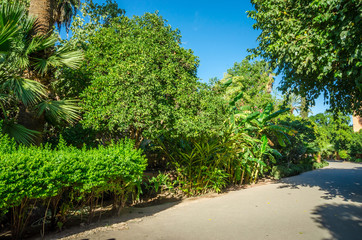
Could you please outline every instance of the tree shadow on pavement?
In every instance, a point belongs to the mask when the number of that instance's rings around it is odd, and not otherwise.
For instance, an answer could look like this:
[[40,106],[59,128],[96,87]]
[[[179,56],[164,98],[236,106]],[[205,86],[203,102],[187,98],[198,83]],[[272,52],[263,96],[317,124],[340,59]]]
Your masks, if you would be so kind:
[[336,197],[341,197],[345,201],[351,200],[350,201],[362,203],[362,164],[353,164],[354,167],[350,168],[330,168],[320,169],[304,173],[300,175],[288,178],[283,179],[278,182],[283,184],[278,188],[288,188],[297,189],[301,187],[318,187],[320,190],[325,192],[322,198],[325,199],[332,199]]
[[330,239],[345,240],[358,240],[362,238],[362,209],[360,206],[349,204],[323,204],[325,205],[318,206],[312,211],[314,221],[317,222],[320,228],[328,229],[333,238]]

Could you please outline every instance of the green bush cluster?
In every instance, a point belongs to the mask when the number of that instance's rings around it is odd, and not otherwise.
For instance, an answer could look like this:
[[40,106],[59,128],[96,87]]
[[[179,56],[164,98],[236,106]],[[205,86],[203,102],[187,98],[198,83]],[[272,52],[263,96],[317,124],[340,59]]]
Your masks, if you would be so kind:
[[351,156],[351,160],[354,161],[361,162],[362,160],[362,131],[360,131],[360,132],[352,134],[352,138],[348,145],[348,154]]
[[297,175],[301,173],[315,169],[323,168],[324,167],[329,165],[327,161],[322,161],[321,163],[313,162],[306,163],[300,164],[284,164],[273,166],[272,170],[270,175],[276,179],[280,179],[286,177]]
[[[130,195],[137,196],[146,165],[146,160],[141,150],[134,149],[134,141],[127,139],[121,140],[106,147],[100,146],[95,149],[79,149],[67,146],[62,138],[54,150],[50,146],[30,147],[18,146],[6,136],[0,136],[0,210],[4,215],[8,210],[14,220],[13,232],[16,237],[21,234],[26,224],[26,220],[34,207],[42,204],[50,209],[52,216],[59,216],[65,218],[67,212],[74,210],[72,206],[88,205],[90,214],[96,200],[106,194],[114,198],[114,207],[120,209]],[[58,218],[55,222],[62,219]]]

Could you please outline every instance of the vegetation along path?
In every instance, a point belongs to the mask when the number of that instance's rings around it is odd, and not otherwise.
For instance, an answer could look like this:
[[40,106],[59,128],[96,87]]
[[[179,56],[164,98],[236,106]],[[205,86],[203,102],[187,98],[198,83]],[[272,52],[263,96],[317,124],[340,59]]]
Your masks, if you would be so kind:
[[329,167],[305,173],[298,176],[283,179],[279,182],[231,192],[212,198],[197,198],[193,200],[188,200],[178,204],[167,204],[134,210],[149,216],[131,220],[127,222],[111,226],[105,231],[91,231],[69,237],[66,239],[120,239],[124,240],[131,239],[269,239],[350,239],[361,239],[362,233],[362,164],[342,162],[330,162]]

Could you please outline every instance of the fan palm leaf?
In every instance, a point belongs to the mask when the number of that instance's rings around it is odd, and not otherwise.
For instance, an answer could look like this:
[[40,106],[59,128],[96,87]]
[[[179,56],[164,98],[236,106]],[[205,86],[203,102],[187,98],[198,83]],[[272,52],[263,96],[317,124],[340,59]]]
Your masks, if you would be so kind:
[[13,138],[16,142],[21,143],[25,145],[29,145],[33,143],[33,139],[40,133],[37,131],[32,130],[28,129],[22,125],[15,123],[12,121],[8,121],[4,120],[2,123],[2,132],[6,134],[10,137]]
[[0,84],[0,89],[6,92],[12,93],[12,95],[26,106],[32,106],[39,102],[42,98],[46,96],[46,91],[44,86],[40,83],[36,81],[28,79],[17,77],[13,77],[15,78],[11,78],[6,81],[1,85]]
[[79,112],[80,108],[77,106],[76,101],[72,100],[59,100],[61,101],[46,100],[37,105],[36,110],[37,108],[39,116],[43,114],[44,113],[47,118],[54,123],[56,123],[61,119],[66,121],[67,122],[71,123],[79,119]]
[[[37,121],[37,117],[35,113],[32,118],[19,118],[15,121],[14,116],[20,116],[20,113],[26,111],[33,113],[35,109],[38,110],[38,116],[45,115],[45,118],[54,123],[59,123],[61,119],[71,123],[79,118],[79,108],[74,101],[68,100],[58,101],[46,100],[47,95],[52,92],[47,87],[55,68],[64,66],[72,68],[76,68],[80,66],[82,59],[82,53],[78,51],[72,51],[68,48],[60,46],[56,46],[58,39],[55,35],[39,35],[35,34],[39,27],[35,19],[28,16],[27,11],[19,2],[15,3],[8,1],[3,1],[0,7],[0,104],[3,111],[4,123],[3,131],[20,143],[29,144],[33,142],[32,139],[41,133],[28,129],[25,127],[29,121]],[[66,0],[59,0],[66,4],[70,2]],[[70,0],[72,4],[76,2],[75,0]]]
[[18,3],[14,3],[16,4],[2,4],[0,7],[0,53],[7,53],[10,47],[10,42],[14,36],[18,34],[20,31],[18,24],[18,23],[24,16],[25,10],[24,12],[24,7],[23,7]]
[[66,66],[73,69],[78,68],[81,64],[83,59],[83,55],[82,51],[70,51],[69,47],[64,47],[62,46],[50,56],[47,58],[33,58],[34,62],[34,67],[39,73],[44,74],[48,71],[49,68],[55,68],[59,67]]

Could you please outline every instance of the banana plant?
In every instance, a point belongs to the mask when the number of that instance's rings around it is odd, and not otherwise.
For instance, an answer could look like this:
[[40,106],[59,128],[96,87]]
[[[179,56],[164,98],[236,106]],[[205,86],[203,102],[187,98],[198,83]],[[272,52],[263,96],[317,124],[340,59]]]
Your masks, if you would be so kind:
[[[256,182],[259,175],[263,173],[264,169],[267,165],[265,159],[269,160],[273,163],[275,163],[275,156],[282,156],[279,152],[271,147],[270,144],[273,144],[271,139],[274,135],[281,146],[285,146],[290,143],[288,136],[294,134],[293,130],[284,126],[276,124],[273,120],[280,115],[290,110],[288,109],[283,109],[272,113],[273,106],[270,102],[262,112],[256,111],[252,111],[251,107],[246,106],[239,108],[236,107],[236,102],[243,97],[243,93],[241,91],[236,97],[229,102],[230,110],[230,117],[227,122],[233,136],[233,147],[237,154],[241,164],[242,172],[240,178],[241,184],[245,179],[249,182]],[[226,88],[232,84],[232,79],[222,85],[223,88]]]

